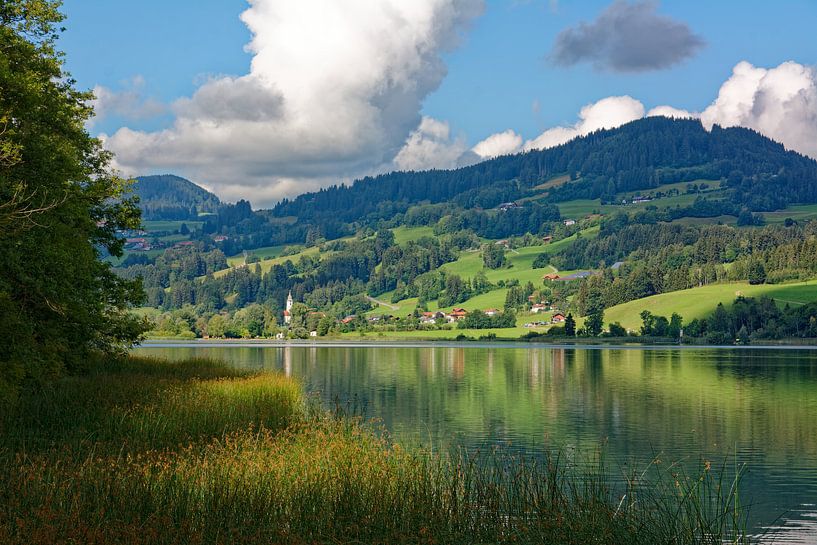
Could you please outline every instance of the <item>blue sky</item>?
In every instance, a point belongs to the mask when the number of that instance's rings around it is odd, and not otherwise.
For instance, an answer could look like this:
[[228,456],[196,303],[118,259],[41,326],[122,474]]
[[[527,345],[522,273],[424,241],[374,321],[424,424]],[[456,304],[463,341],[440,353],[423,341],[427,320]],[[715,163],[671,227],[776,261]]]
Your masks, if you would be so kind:
[[[488,0],[479,16],[467,11],[480,3],[476,0],[422,0],[435,6],[449,4],[464,13],[443,20],[444,36],[434,36],[432,52],[420,61],[441,60],[446,70],[407,69],[405,77],[431,80],[400,110],[418,109],[394,120],[394,142],[410,142],[412,134],[423,147],[423,160],[436,153],[428,166],[447,166],[453,156],[493,134],[510,129],[526,141],[555,126],[573,127],[582,107],[607,97],[629,95],[649,109],[662,104],[691,112],[703,112],[718,96],[719,90],[741,60],[769,70],[791,60],[806,68],[817,64],[817,47],[813,24],[817,19],[817,2],[788,0],[779,2],[757,1],[682,2],[665,0],[652,8],[658,16],[671,19],[705,43],[681,60],[657,69],[623,72],[587,61],[557,66],[551,55],[560,32],[592,22],[613,5],[611,1]],[[123,126],[144,136],[139,143],[179,121],[173,102],[190,97],[208,81],[247,75],[254,54],[244,50],[253,35],[239,16],[249,5],[243,0],[140,0],[65,0],[66,32],[61,41],[68,67],[82,88],[107,88],[112,98],[104,116],[95,122],[91,131],[114,136]],[[261,165],[252,155],[236,163],[234,173],[255,181],[228,184],[223,173],[208,180],[208,169],[199,156],[180,157],[178,164],[168,158],[154,165],[143,157],[130,163],[134,172],[172,170],[200,178],[202,183],[233,199],[255,186],[279,188],[265,192],[265,201],[388,168],[424,166],[416,154],[396,155],[396,146],[366,147],[337,161],[337,150],[326,150],[333,159],[318,171],[305,166],[322,160],[320,138],[316,135],[314,156],[304,155],[301,165],[274,161]],[[276,82],[277,61],[303,38],[305,49],[323,26],[321,0],[311,0],[314,9],[301,14],[275,4],[284,0],[256,0],[260,28],[271,36],[287,34],[293,43],[270,45],[264,81],[281,90],[282,109],[294,103],[285,83]],[[363,14],[359,33],[365,33],[382,20]],[[118,139],[118,153],[127,159],[132,140]],[[260,13],[267,2],[281,12],[277,20]],[[292,58],[325,59],[313,55],[299,52]],[[649,11],[649,4],[633,3],[636,10]],[[351,53],[336,60],[339,64],[353,58]],[[376,122],[391,123],[391,113]],[[449,44],[460,35],[459,45],[452,49]],[[381,70],[390,74],[397,68],[385,66]],[[430,119],[418,127],[420,115]],[[399,43],[393,46],[399,59]],[[284,145],[271,140],[270,147]]]

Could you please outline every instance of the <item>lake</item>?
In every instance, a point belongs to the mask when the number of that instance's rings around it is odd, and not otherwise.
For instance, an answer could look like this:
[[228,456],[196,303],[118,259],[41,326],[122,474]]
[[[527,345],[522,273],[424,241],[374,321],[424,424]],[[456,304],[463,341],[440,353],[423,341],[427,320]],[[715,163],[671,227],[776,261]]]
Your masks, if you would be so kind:
[[198,356],[222,359],[244,369],[279,370],[302,381],[308,391],[316,392],[328,406],[338,402],[365,408],[365,416],[378,418],[402,444],[422,444],[441,449],[457,446],[484,448],[499,445],[508,450],[535,455],[551,448],[593,454],[602,444],[614,470],[621,472],[646,465],[658,455],[664,463],[683,461],[695,472],[706,459],[714,466],[746,464],[748,471],[742,483],[743,499],[752,501],[751,520],[757,530],[772,527],[776,543],[817,543],[817,349],[774,349],[631,347],[578,348],[512,344],[357,345],[348,343],[301,345],[225,343],[149,343],[134,352],[176,359]]

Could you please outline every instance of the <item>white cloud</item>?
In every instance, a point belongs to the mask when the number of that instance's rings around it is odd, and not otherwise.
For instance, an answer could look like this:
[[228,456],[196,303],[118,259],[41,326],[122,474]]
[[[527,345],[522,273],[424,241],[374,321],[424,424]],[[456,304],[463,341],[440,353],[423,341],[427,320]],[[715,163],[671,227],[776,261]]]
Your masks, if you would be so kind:
[[817,158],[817,75],[813,68],[790,61],[771,69],[759,68],[744,61],[734,67],[732,75],[721,87],[717,98],[700,116],[705,127],[710,128],[715,124],[723,126],[742,126],[754,129],[796,151]]
[[424,117],[419,127],[411,133],[405,144],[394,159],[395,166],[400,170],[419,170],[452,168],[457,165],[457,161],[467,148],[463,137],[459,137],[452,140],[450,128],[447,122],[443,122],[429,117]]
[[700,114],[666,105],[662,105],[653,108],[647,113],[647,117],[661,116],[665,117],[678,119],[689,118],[696,118],[700,116]]
[[545,131],[537,137],[525,143],[524,150],[545,149],[562,144],[579,136],[585,135],[596,130],[614,128],[631,121],[644,117],[645,109],[641,102],[625,95],[608,97],[587,105],[581,109],[578,122],[571,126],[561,126],[552,128]]
[[520,151],[524,139],[514,131],[510,129],[506,131],[494,134],[483,140],[473,147],[471,150],[482,158],[491,158],[503,155],[511,154]]
[[94,98],[91,103],[94,109],[94,116],[88,124],[92,126],[108,117],[114,116],[133,121],[152,118],[163,114],[167,111],[167,107],[159,101],[144,96],[145,80],[140,76],[136,76],[129,81],[125,82],[125,88],[117,91],[98,85],[93,89]]
[[483,10],[483,0],[381,0],[373,3],[367,0],[250,0],[251,7],[240,16],[254,36],[247,48],[254,55],[249,74],[239,77],[219,77],[203,84],[192,97],[180,100],[173,106],[177,117],[169,129],[152,133],[123,128],[106,138],[106,145],[117,154],[118,165],[127,172],[176,171],[194,178],[228,198],[238,179],[255,204],[269,204],[280,198],[391,166],[400,152],[404,162],[418,149],[401,152],[404,146],[420,146],[431,156],[419,111],[425,97],[439,86],[447,71],[440,54],[456,45],[464,27]]

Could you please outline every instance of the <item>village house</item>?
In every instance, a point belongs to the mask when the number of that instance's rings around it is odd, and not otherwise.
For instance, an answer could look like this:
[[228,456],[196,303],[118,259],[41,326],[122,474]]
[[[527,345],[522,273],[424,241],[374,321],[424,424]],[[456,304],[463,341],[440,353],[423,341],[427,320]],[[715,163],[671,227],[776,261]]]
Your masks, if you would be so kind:
[[459,308],[454,308],[451,313],[446,316],[449,323],[456,322],[465,318],[468,313],[465,309]]
[[565,219],[563,222],[565,226],[572,226],[576,224],[576,221],[572,219]]
[[552,281],[559,280],[560,276],[554,273],[550,273],[543,276],[542,279],[546,281]]
[[214,235],[213,237],[213,241],[216,242],[223,242],[229,240],[229,237],[225,235]]
[[548,310],[548,308],[545,304],[538,303],[531,306],[531,312],[535,314]]
[[491,308],[483,310],[484,314],[490,317],[496,316],[497,315],[501,312],[497,309]]
[[498,210],[503,211],[503,212],[512,209],[521,208],[521,206],[515,202],[506,202],[508,203],[503,203],[498,206]]
[[345,325],[350,323],[356,319],[356,316],[354,315],[350,315],[348,316],[347,316],[341,320],[341,323]]
[[423,313],[419,321],[423,324],[432,325],[436,324],[439,320],[445,320],[446,317],[444,313],[438,311],[436,312],[423,312]]
[[551,319],[551,322],[555,324],[562,323],[564,323],[566,319],[564,315],[561,313],[555,313]]
[[549,236],[544,236],[542,239],[545,244],[548,244],[552,242],[553,238],[552,236],[548,235]]

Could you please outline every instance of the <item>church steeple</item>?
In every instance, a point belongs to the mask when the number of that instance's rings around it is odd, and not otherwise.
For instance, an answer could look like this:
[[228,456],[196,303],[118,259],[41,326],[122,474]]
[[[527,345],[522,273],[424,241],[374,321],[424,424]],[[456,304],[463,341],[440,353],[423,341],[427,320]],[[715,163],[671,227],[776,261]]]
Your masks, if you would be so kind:
[[287,311],[291,311],[293,304],[293,300],[292,295],[290,289],[287,300],[286,305],[286,309]]

